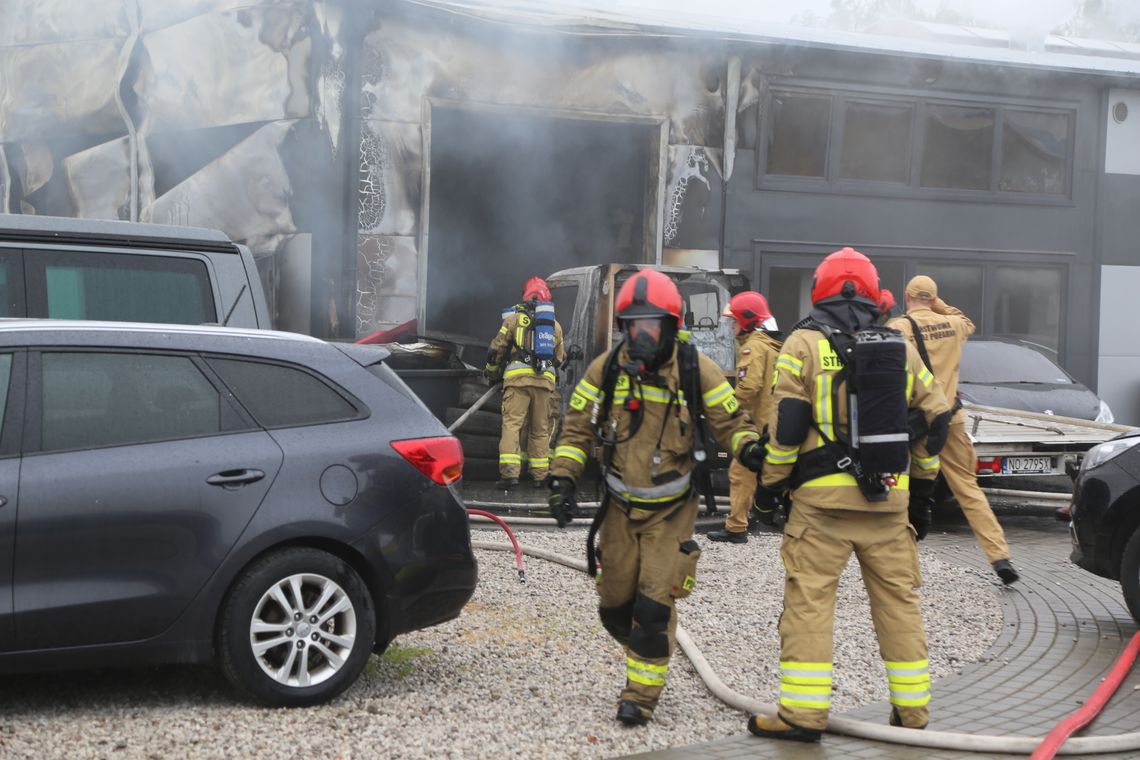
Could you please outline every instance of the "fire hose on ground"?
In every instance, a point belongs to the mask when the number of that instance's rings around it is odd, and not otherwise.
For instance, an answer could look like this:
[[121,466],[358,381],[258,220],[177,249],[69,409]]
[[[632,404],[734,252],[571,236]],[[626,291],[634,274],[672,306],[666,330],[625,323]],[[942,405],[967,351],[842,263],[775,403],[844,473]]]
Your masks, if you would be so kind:
[[[1129,672],[1140,650],[1140,631],[1132,639],[1105,679],[1081,709],[1061,722],[1043,739],[1033,737],[980,735],[940,731],[907,729],[841,717],[831,717],[826,731],[875,741],[944,750],[1031,755],[1031,760],[1047,760],[1057,755],[1093,755],[1140,750],[1140,732],[1102,737],[1067,738],[1074,732],[1087,725],[1101,710]],[[776,707],[730,689],[718,676],[684,628],[678,625],[676,632],[677,642],[713,695],[729,706],[747,713],[771,716],[776,714]],[[525,580],[521,567],[521,553],[585,572],[586,563],[553,552],[518,544],[506,521],[491,516],[509,535],[512,545],[483,541],[472,541],[473,548],[497,551],[515,551],[521,580]],[[553,519],[545,519],[543,523],[554,524]],[[468,510],[476,514],[484,513],[480,510]],[[529,518],[532,523],[541,518]]]

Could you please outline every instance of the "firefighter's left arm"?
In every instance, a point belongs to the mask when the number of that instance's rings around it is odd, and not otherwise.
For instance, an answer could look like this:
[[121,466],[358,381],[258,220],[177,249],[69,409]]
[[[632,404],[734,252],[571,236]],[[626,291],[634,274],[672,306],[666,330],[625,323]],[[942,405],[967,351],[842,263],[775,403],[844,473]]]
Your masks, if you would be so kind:
[[[758,341],[749,341],[741,350],[741,356],[737,363],[737,379],[735,391],[737,401],[746,409],[752,409],[754,403],[764,391],[770,391],[771,376],[766,376],[766,346],[759,345]],[[762,424],[762,420],[756,420],[758,427]]]
[[704,412],[713,436],[720,445],[736,458],[748,443],[759,439],[759,433],[742,409],[731,386],[726,380],[720,367],[711,359],[702,354],[698,354],[699,360],[701,392]]
[[907,392],[909,409],[920,409],[928,425],[928,434],[911,443],[911,476],[920,479],[933,479],[939,470],[939,454],[948,436],[951,413],[951,407],[939,385],[923,363],[916,349],[908,343],[907,352]]

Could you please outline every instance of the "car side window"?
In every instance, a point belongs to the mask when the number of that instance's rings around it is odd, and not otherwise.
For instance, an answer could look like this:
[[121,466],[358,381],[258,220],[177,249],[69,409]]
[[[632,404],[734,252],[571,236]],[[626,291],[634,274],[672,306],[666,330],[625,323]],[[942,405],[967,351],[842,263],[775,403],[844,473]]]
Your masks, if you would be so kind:
[[234,411],[190,358],[182,356],[130,353],[68,352],[43,352],[42,357],[42,451],[57,451],[169,440],[215,434],[234,428]]
[[272,363],[211,357],[206,360],[259,423],[267,428],[275,428],[315,424],[354,419],[364,416],[345,396],[325,381],[301,368]]

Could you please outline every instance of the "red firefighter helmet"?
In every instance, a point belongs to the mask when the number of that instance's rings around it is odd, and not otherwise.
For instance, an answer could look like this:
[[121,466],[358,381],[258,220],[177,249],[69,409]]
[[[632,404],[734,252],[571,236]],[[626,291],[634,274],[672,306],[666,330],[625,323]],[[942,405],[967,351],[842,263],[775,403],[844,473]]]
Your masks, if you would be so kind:
[[880,290],[879,311],[884,314],[888,314],[897,304],[892,292],[888,289],[884,288]]
[[769,305],[765,297],[760,293],[753,291],[746,291],[737,294],[731,298],[728,304],[727,312],[736,319],[742,331],[751,332],[759,328],[764,322],[772,317]]
[[670,277],[656,270],[647,269],[638,271],[625,282],[619,292],[615,304],[615,315],[617,319],[632,319],[648,317],[670,317],[674,319],[678,328],[682,327],[682,297],[676,285]]
[[529,279],[524,286],[523,297],[524,301],[536,298],[541,301],[551,301],[551,293],[544,279],[536,276]]
[[880,291],[878,273],[872,262],[863,254],[850,247],[845,247],[828,255],[815,270],[813,286],[811,296],[813,304],[835,296],[842,296],[846,298],[861,298],[869,300],[876,308],[880,302]]

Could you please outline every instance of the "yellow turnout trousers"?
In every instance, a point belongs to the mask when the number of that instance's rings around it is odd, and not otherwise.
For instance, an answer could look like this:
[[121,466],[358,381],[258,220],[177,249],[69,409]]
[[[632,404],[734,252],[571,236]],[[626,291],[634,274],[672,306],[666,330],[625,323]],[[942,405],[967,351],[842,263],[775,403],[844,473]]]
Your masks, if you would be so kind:
[[753,504],[757,487],[757,473],[743,466],[734,458],[731,462],[728,469],[728,475],[730,486],[730,510],[724,525],[726,531],[734,533],[747,531],[749,513]]
[[832,683],[833,626],[838,581],[852,553],[858,559],[890,688],[890,703],[898,710],[904,726],[919,727],[927,725],[930,688],[927,648],[916,589],[921,583],[916,538],[904,511],[883,513],[814,507],[795,502],[781,544],[781,557],[786,573],[783,611],[778,625],[781,639],[781,684],[778,713],[786,723],[821,731],[827,727]]
[[1011,558],[1002,527],[997,520],[987,499],[977,482],[976,470],[977,454],[966,432],[965,415],[959,410],[951,424],[948,440],[939,455],[941,471],[989,562]]
[[600,618],[607,631],[624,646],[627,678],[619,699],[633,701],[650,711],[654,709],[667,680],[669,664],[674,649],[677,620],[675,601],[688,595],[695,585],[696,567],[700,552],[692,538],[698,507],[698,498],[693,496],[674,506],[668,507],[641,521],[630,520],[621,503],[613,500],[599,530],[598,547],[600,569],[597,578]]
[[530,475],[536,480],[543,480],[549,472],[549,456],[551,413],[549,408],[554,392],[548,388],[533,386],[508,386],[503,389],[502,414],[502,426],[499,447],[499,471],[502,478],[519,478],[523,458],[520,445],[520,431],[529,419],[529,434],[526,450]]

